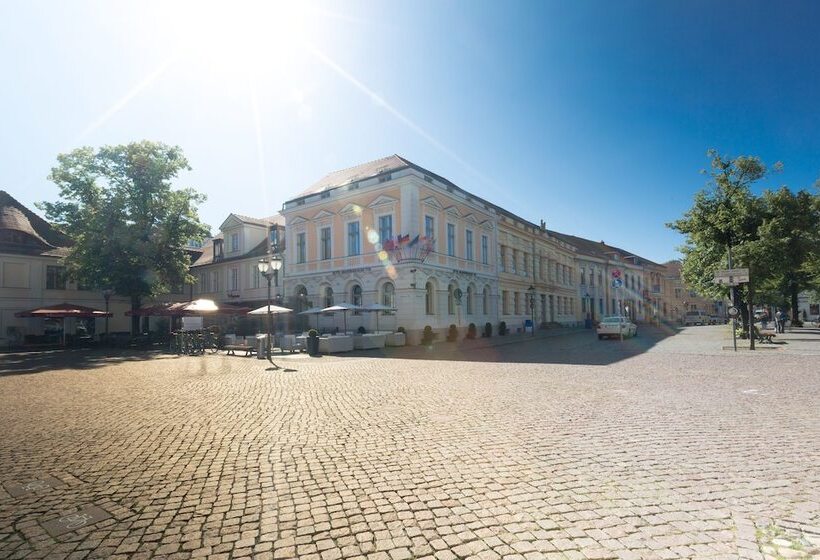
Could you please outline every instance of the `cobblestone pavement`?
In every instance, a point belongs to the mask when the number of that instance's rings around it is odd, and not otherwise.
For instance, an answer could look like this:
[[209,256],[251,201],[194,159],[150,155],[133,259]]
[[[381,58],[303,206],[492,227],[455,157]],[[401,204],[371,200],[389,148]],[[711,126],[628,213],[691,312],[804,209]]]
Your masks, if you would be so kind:
[[0,558],[273,558],[398,560],[409,559],[617,559],[716,558],[766,559],[820,556],[820,373],[816,357],[776,353],[702,355],[695,350],[718,331],[707,329],[662,338],[662,332],[645,329],[635,341],[599,341],[587,332],[535,342],[511,344],[442,359],[350,357],[285,358],[289,371],[267,371],[265,361],[227,356],[84,359],[61,369],[31,368],[9,355],[0,358],[32,373],[0,376]]

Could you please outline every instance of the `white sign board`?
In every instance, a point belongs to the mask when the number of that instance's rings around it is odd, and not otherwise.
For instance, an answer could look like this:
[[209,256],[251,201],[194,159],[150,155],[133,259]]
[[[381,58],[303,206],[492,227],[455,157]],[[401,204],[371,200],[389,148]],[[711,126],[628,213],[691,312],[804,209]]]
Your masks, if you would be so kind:
[[720,285],[731,286],[736,286],[740,284],[749,282],[749,268],[739,268],[735,269],[717,270],[714,276],[713,283]]
[[199,316],[183,316],[182,319],[182,330],[186,331],[203,330],[203,317]]

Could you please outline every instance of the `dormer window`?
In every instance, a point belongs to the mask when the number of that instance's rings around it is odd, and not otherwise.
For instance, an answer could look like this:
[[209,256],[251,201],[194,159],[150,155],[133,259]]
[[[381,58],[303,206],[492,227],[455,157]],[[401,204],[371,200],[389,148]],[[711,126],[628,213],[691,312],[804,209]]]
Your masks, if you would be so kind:
[[213,239],[213,260],[215,261],[222,260],[224,255],[223,254],[223,239]]
[[229,251],[232,253],[239,252],[240,250],[240,237],[238,232],[230,234],[230,247]]

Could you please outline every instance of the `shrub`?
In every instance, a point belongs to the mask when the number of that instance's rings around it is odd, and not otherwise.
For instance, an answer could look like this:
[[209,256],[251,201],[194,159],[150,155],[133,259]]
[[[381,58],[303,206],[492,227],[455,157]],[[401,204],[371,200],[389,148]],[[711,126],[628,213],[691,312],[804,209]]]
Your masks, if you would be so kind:
[[454,342],[456,341],[458,336],[458,332],[457,328],[455,324],[451,324],[449,327],[447,337],[447,341],[450,342]]
[[366,331],[365,327],[361,326],[357,328],[357,330],[359,334],[365,334],[366,332]]
[[308,332],[308,336],[311,338],[315,338],[319,336],[319,334],[317,330],[315,329],[310,329]]
[[404,327],[403,326],[399,326],[397,329],[397,332],[400,333],[406,333],[406,331]]
[[429,345],[433,343],[434,334],[431,327],[428,325],[424,327],[422,336],[421,345]]
[[492,325],[490,322],[486,322],[484,328],[483,336],[488,338],[492,336]]
[[505,321],[501,321],[499,324],[498,332],[500,336],[505,336],[507,333],[507,326]]
[[465,338],[470,339],[475,339],[476,337],[477,331],[476,326],[473,322],[468,325],[468,329]]

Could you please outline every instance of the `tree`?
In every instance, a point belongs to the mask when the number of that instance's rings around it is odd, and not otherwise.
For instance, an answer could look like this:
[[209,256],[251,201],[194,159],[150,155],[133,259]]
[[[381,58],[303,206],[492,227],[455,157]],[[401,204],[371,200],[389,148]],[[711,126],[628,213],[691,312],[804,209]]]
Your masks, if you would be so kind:
[[[190,188],[172,189],[171,181],[180,171],[191,170],[180,148],[143,140],[125,145],[101,147],[98,151],[86,146],[58,156],[58,165],[52,169],[49,179],[59,187],[61,201],[37,204],[51,220],[75,241],[65,261],[70,275],[85,285],[95,289],[112,288],[116,294],[130,297],[132,309],[138,308],[144,298],[167,292],[173,287],[194,281],[188,270],[190,263],[184,248],[189,240],[201,240],[209,229],[198,220],[197,205],[205,200],[205,196]],[[139,317],[132,318],[132,333],[138,333]]]
[[764,261],[772,266],[765,278],[762,286],[770,296],[770,300],[791,309],[793,322],[799,320],[798,311],[798,294],[804,290],[812,288],[816,285],[816,277],[812,272],[812,263],[820,253],[820,205],[817,197],[804,190],[794,193],[784,186],[776,191],[765,191],[761,197],[764,208],[764,220],[759,229],[761,248],[765,253]]
[[[757,243],[759,239],[758,229],[763,220],[762,204],[751,192],[751,185],[769,174],[766,166],[758,157],[742,156],[733,159],[721,155],[715,150],[710,150],[707,155],[711,158],[708,183],[707,188],[696,194],[693,205],[682,218],[666,225],[686,236],[686,243],[681,249],[683,255],[682,276],[685,283],[703,295],[719,298],[727,296],[726,289],[713,284],[712,279],[716,270],[733,266],[744,266],[754,270],[760,266],[759,257],[761,250]],[[748,312],[740,303],[743,298],[750,302],[753,295],[744,290],[734,290],[733,304],[741,307],[744,328],[748,329]]]

